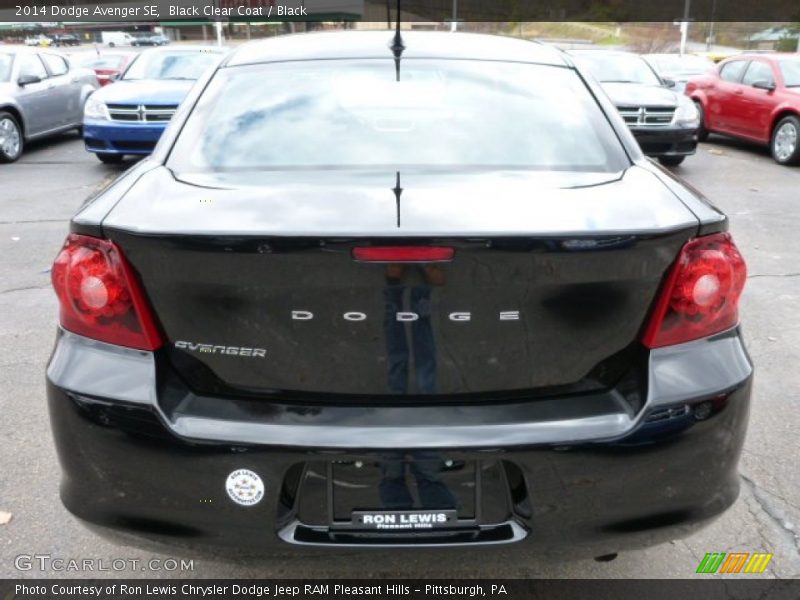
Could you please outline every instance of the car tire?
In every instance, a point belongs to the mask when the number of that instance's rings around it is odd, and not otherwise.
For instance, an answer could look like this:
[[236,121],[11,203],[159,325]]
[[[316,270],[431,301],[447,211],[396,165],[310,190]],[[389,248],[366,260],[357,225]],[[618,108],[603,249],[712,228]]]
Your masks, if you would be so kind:
[[795,165],[800,164],[800,119],[796,116],[788,116],[780,120],[773,130],[770,145],[771,152],[775,161],[782,165]]
[[24,144],[24,140],[21,128],[16,118],[8,112],[0,111],[0,162],[5,163],[15,162],[22,154]]
[[110,48],[114,48],[115,47],[115,43],[113,42],[109,42],[109,44],[108,44]]
[[684,156],[664,156],[658,158],[659,162],[664,166],[672,167],[680,165],[684,161],[686,157]]
[[705,114],[704,109],[702,105],[699,101],[694,101],[695,105],[697,109],[699,117],[699,124],[697,132],[698,141],[703,142],[707,140],[709,136],[709,132],[705,125]]
[[105,164],[117,164],[121,163],[124,157],[122,154],[98,153],[96,155],[99,160]]

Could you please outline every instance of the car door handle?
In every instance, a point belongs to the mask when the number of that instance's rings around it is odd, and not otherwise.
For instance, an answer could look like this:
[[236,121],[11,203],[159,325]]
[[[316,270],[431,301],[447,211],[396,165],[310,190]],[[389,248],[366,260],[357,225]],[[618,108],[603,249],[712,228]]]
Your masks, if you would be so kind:
[[743,90],[738,89],[733,92],[737,95],[743,95]]
[[71,80],[72,83],[78,83],[80,80],[80,78],[76,76],[77,77],[72,77]]

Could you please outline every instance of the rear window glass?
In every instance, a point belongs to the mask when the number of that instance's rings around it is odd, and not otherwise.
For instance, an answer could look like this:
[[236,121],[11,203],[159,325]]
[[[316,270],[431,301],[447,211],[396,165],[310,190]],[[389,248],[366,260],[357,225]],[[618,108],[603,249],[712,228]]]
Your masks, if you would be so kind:
[[779,63],[785,86],[788,87],[800,87],[800,59],[791,59],[789,60],[781,60]]
[[629,164],[620,143],[593,97],[574,71],[559,67],[526,64],[451,60],[403,59],[398,82],[392,59],[315,61],[231,67],[219,70],[189,118],[171,154],[170,166],[180,171],[197,171],[335,167],[477,167],[612,172],[624,169]]
[[13,56],[9,54],[4,54],[0,53],[0,82],[9,81],[11,73],[11,68],[13,61]]

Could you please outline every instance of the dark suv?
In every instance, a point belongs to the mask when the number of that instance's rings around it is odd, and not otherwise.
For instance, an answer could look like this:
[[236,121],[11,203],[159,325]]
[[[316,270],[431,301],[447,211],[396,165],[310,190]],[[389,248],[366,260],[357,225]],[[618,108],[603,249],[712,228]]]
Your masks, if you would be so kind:
[[53,36],[52,40],[52,44],[59,47],[68,46],[76,46],[80,45],[80,40],[77,35],[71,34],[62,34]]
[[177,544],[215,544],[248,551],[288,546],[343,547],[471,546],[517,542],[537,551],[599,556],[679,538],[709,522],[733,503],[740,487],[737,466],[747,424],[752,368],[740,334],[737,306],[747,273],[723,215],[696,192],[645,159],[625,124],[595,82],[556,49],[512,38],[414,31],[398,39],[382,31],[304,34],[240,45],[195,85],[152,153],[80,209],[51,273],[60,304],[60,329],[47,373],[49,406],[63,473],[61,496],[68,510],[93,526]]

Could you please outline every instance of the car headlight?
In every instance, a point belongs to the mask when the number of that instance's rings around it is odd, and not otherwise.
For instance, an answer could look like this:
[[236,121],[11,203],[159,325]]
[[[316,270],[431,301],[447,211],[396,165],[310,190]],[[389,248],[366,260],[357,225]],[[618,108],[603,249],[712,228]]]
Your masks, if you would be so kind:
[[87,101],[84,108],[84,119],[106,120],[110,120],[110,116],[106,104],[103,102],[90,97]]
[[697,128],[700,124],[698,111],[693,101],[686,97],[681,95],[678,106],[675,112],[673,120],[674,124],[688,128]]

